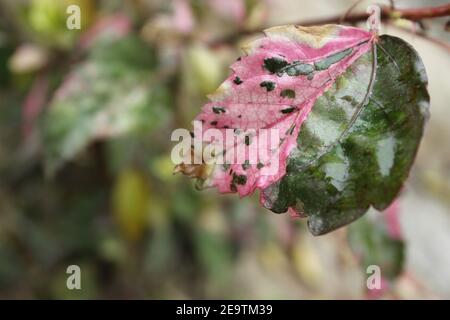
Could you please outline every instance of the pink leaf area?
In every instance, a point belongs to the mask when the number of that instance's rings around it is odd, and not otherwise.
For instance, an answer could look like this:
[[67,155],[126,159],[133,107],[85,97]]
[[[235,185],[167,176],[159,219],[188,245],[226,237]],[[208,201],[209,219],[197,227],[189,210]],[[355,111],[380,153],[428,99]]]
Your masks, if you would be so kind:
[[[356,28],[337,25],[330,25],[307,27],[289,25],[265,29],[265,36],[249,44],[243,48],[245,54],[231,65],[231,74],[209,98],[210,102],[204,105],[201,112],[195,120],[202,122],[201,143],[212,143],[216,138],[205,133],[211,129],[222,133],[225,163],[215,163],[209,171],[209,175],[203,182],[203,187],[216,187],[222,193],[238,192],[240,196],[250,195],[256,189],[263,189],[277,181],[285,175],[287,160],[292,149],[297,146],[297,138],[302,124],[307,118],[317,98],[330,88],[338,77],[357,59],[371,48],[374,37],[372,33]],[[268,130],[275,130],[278,135],[275,140]],[[243,161],[236,161],[236,155],[240,155]],[[250,157],[253,151],[258,157]],[[235,135],[227,135],[231,130]]]
[[395,239],[400,240],[404,237],[402,237],[402,233],[399,215],[400,215],[400,202],[398,198],[384,211],[384,216],[387,229],[388,233],[392,239]]

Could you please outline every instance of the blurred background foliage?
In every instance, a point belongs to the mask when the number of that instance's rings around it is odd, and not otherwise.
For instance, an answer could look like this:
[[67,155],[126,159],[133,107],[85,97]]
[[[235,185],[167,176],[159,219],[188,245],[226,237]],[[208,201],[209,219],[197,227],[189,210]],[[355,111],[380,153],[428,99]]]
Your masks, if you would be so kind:
[[[256,36],[245,31],[344,13],[354,2],[246,0],[108,0],[0,0],[0,298],[296,298],[424,298],[450,297],[450,248],[449,179],[450,157],[448,151],[448,117],[432,123],[423,147],[428,153],[419,156],[417,168],[405,189],[405,195],[384,213],[371,212],[354,225],[315,239],[306,230],[304,220],[292,220],[288,214],[276,215],[261,208],[256,195],[247,199],[216,194],[213,190],[198,192],[187,177],[172,174],[170,133],[176,128],[190,128],[190,122],[206,99],[228,73],[228,67],[240,54],[238,46]],[[431,78],[446,67],[429,65],[440,61],[449,66],[449,52],[437,47],[423,53]],[[383,277],[383,289],[370,292],[366,289],[366,267],[372,264],[380,265]],[[82,272],[82,290],[68,290],[66,268],[72,264],[80,265]],[[81,30],[68,30],[66,9],[71,3],[81,7]],[[449,85],[445,75],[431,91],[440,93],[433,107],[448,115],[448,100],[439,86]],[[398,1],[399,6],[442,4],[438,1]],[[405,39],[422,48],[431,47],[426,40],[416,44],[409,34]],[[441,40],[448,43],[448,34],[435,27]],[[429,278],[430,271],[438,281]]]

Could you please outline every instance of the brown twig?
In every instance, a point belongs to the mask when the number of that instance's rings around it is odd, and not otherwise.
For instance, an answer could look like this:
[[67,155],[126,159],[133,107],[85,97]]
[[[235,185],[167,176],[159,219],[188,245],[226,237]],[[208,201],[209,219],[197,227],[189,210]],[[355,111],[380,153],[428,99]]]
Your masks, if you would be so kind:
[[[441,6],[416,8],[410,9],[404,9],[394,8],[391,6],[380,6],[381,10],[380,17],[382,21],[391,20],[401,18],[416,22],[420,21],[423,19],[450,16],[450,4],[446,4]],[[356,13],[345,15],[343,20],[342,14],[323,19],[315,19],[298,23],[303,26],[320,25],[326,24],[338,23],[342,20],[346,23],[353,24],[367,20],[370,14],[363,12]],[[210,46],[215,46],[228,43],[232,43],[239,39],[241,36],[250,35],[258,32],[261,30],[240,30],[240,31],[218,40],[214,40],[210,42]]]
[[[423,19],[441,17],[450,15],[450,4],[440,5],[442,6],[430,7],[425,7],[410,9],[393,9],[389,6],[380,6],[381,10],[381,19],[386,20],[398,18],[406,19],[412,21],[419,21]],[[318,25],[330,23],[335,23],[340,20],[341,16],[334,16],[325,19],[317,20],[306,21],[300,24],[305,26],[312,25]],[[357,13],[349,15],[345,17],[344,21],[348,23],[355,23],[367,20],[369,14],[364,12],[365,13]]]
[[352,4],[344,14],[340,17],[339,22],[341,24],[343,24],[346,20],[346,19],[351,13],[363,0],[358,0]]

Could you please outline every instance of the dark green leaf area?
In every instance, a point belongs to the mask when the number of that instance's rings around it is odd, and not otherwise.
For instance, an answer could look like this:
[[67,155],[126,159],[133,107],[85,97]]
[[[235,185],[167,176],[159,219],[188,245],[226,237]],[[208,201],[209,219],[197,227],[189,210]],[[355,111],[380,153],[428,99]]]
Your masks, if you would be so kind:
[[216,114],[224,113],[227,111],[222,107],[212,107],[212,111]]
[[244,175],[239,175],[235,173],[233,173],[232,179],[232,183],[235,184],[241,185],[245,185],[247,181],[247,177]]
[[382,221],[383,217],[378,212],[373,212],[375,216],[366,215],[357,221],[349,227],[348,238],[351,249],[359,258],[361,262],[364,275],[369,266],[376,265],[380,267],[383,277],[390,280],[395,278],[402,272],[404,260],[404,243],[400,240],[394,239],[390,237],[386,229],[385,223]]
[[239,85],[243,83],[243,81],[239,78],[241,77],[236,76],[233,81],[236,85]]
[[285,60],[281,58],[277,57],[270,57],[272,58],[268,58],[264,59],[264,68],[268,70],[271,73],[277,73],[286,66],[288,65],[288,62]]
[[286,114],[292,113],[292,112],[296,110],[296,108],[292,106],[281,110],[281,113]]
[[250,136],[246,135],[244,139],[244,141],[245,145],[249,146],[251,142],[251,140]]
[[286,98],[294,99],[296,95],[294,90],[290,89],[285,89],[281,91],[280,96]]
[[273,91],[274,90],[276,86],[275,82],[271,81],[264,81],[260,83],[260,87],[264,87],[269,93],[269,91]]
[[420,58],[411,46],[399,38],[383,35],[376,46],[377,66],[372,92],[370,95],[370,81],[373,68],[372,63],[373,52],[367,53],[356,61],[343,75],[339,77],[331,88],[317,100],[308,118],[303,124],[298,137],[298,147],[292,151],[289,157],[286,175],[278,182],[263,191],[264,205],[271,210],[278,213],[287,211],[288,207],[293,207],[307,215],[309,229],[315,235],[324,234],[349,223],[363,215],[371,205],[378,210],[383,210],[393,201],[407,177],[422,136],[424,124],[428,116],[429,98],[426,87],[427,79],[423,64]]
[[314,65],[300,62],[301,61],[294,61],[291,63],[289,63],[285,60],[277,57],[268,58],[264,59],[264,68],[271,73],[275,73],[279,76],[281,76],[285,73],[290,76],[294,76],[307,75],[311,74],[315,69]]

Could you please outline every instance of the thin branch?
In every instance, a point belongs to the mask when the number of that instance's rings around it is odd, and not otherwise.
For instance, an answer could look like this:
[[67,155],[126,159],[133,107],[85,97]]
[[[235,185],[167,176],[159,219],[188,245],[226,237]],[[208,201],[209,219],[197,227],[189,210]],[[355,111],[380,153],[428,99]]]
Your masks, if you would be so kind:
[[[381,10],[380,17],[382,20],[386,20],[398,18],[401,18],[413,21],[417,21],[428,18],[433,18],[446,16],[450,16],[450,4],[440,5],[442,6],[430,7],[425,7],[409,9],[393,9],[389,6],[380,6]],[[330,18],[306,21],[300,24],[305,26],[312,25],[318,25],[330,23],[335,23],[339,21],[341,17],[340,15],[329,17]],[[355,23],[365,21],[369,17],[368,13],[363,12],[349,15],[345,17],[344,21],[348,23]]]
[[[406,19],[411,21],[418,22],[423,19],[450,16],[450,4],[440,5],[442,6],[416,8],[410,9],[406,9],[392,8],[392,6],[380,6],[381,10],[380,17],[382,21],[393,20],[399,18]],[[333,16],[323,19],[315,19],[307,21],[303,21],[298,25],[306,26],[338,23],[342,20],[347,23],[351,24],[366,21],[370,14],[361,11],[360,13],[348,14],[344,18],[340,15]],[[209,46],[215,46],[228,43],[232,43],[238,40],[241,36],[250,35],[258,32],[261,30],[242,30],[221,39],[211,41]]]
[[357,0],[344,14],[340,17],[339,22],[341,24],[343,24],[346,20],[346,19],[351,13],[363,0]]

